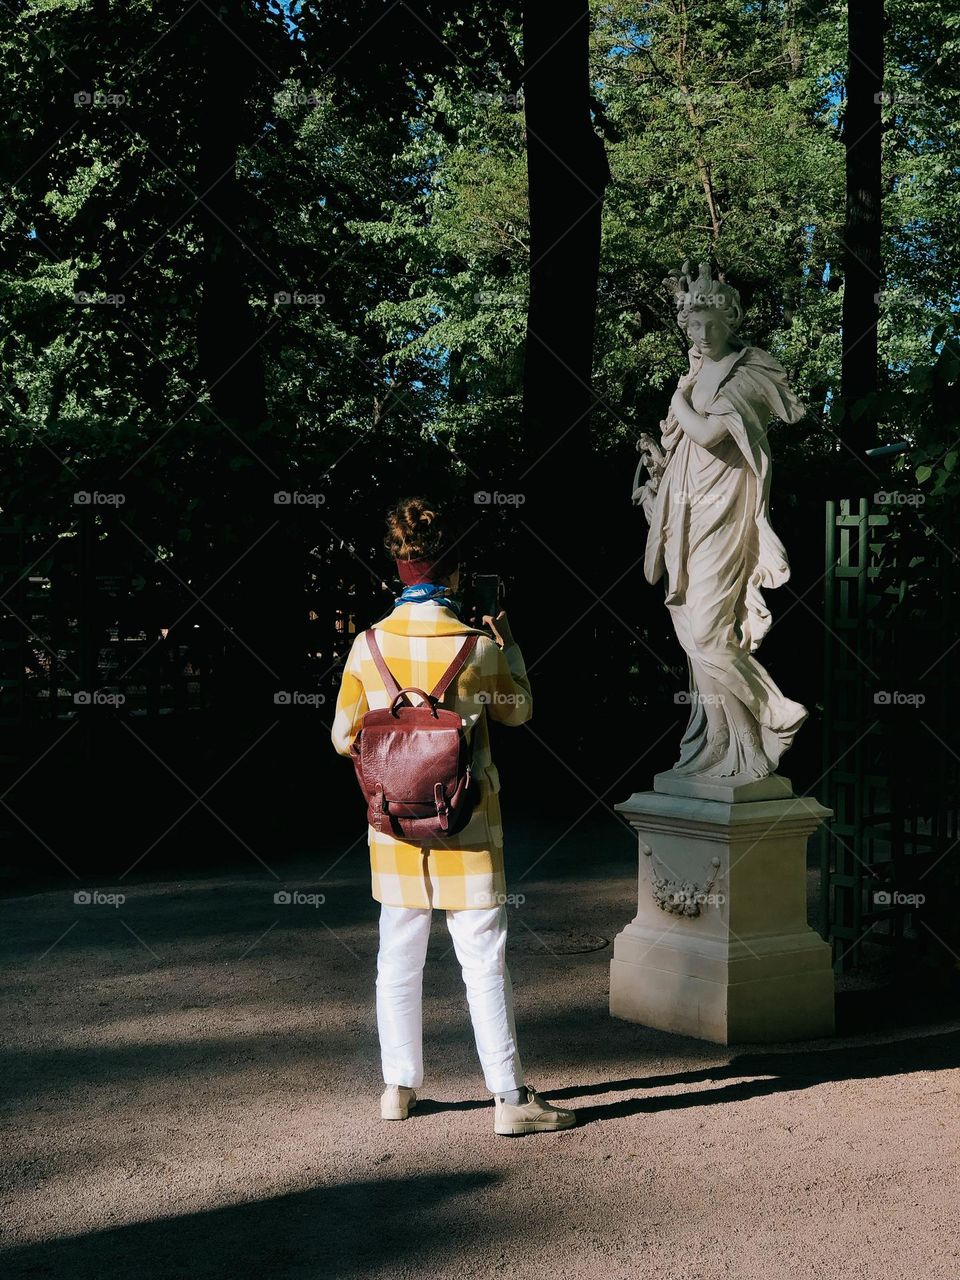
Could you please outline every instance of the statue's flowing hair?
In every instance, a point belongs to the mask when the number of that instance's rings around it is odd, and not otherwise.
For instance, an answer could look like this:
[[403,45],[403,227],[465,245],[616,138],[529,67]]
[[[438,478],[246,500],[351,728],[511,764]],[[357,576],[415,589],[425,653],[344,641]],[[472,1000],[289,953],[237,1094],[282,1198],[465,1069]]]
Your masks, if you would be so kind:
[[677,323],[685,330],[691,310],[709,308],[718,311],[732,334],[738,330],[743,320],[743,309],[739,293],[736,288],[719,278],[714,277],[709,263],[698,263],[698,274],[694,277],[692,265],[689,260],[684,262],[681,273],[666,277],[663,282],[673,294],[677,309]]

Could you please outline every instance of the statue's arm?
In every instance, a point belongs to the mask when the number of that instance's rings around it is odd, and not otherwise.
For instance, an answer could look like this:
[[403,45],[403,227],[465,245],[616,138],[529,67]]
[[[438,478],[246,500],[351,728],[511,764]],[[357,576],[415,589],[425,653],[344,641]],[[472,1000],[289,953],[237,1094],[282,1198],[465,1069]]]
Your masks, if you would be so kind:
[[683,391],[677,389],[670,404],[683,432],[703,447],[710,448],[720,443],[728,434],[725,415],[711,415],[703,416],[695,411]]

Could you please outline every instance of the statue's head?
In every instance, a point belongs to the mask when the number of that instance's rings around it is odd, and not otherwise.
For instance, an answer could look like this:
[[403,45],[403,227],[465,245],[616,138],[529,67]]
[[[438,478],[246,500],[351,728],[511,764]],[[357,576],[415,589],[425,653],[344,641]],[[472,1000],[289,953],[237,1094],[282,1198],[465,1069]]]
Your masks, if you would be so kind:
[[738,291],[731,285],[712,275],[709,263],[699,263],[698,274],[694,276],[691,263],[686,261],[680,275],[667,277],[664,282],[672,291],[677,307],[677,321],[695,347],[704,354],[718,359],[740,345],[735,336],[743,318],[743,310]]

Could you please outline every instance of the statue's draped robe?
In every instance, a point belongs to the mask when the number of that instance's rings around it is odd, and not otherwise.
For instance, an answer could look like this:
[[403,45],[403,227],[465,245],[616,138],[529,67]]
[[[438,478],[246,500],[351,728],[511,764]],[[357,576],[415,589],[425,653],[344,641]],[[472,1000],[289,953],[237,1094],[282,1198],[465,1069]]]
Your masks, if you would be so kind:
[[[727,433],[717,445],[707,449],[684,434],[671,413],[662,442],[669,459],[651,507],[644,570],[650,584],[666,576],[666,600],[678,638],[688,656],[691,681],[691,713],[676,771],[719,776],[758,772],[729,714],[729,699],[739,700],[759,725],[759,744],[774,768],[807,715],[803,706],[785,697],[753,655],[772,622],[760,588],[781,586],[790,577],[786,552],[768,519],[771,464],[766,428],[771,416],[793,424],[805,410],[787,386],[785,370],[772,356],[757,348],[745,347],[709,367],[694,359],[681,385],[693,386],[691,404],[703,418],[721,419]],[[716,705],[715,725],[726,719],[730,744],[718,760],[717,743],[724,737],[713,732],[708,752],[706,697]]]

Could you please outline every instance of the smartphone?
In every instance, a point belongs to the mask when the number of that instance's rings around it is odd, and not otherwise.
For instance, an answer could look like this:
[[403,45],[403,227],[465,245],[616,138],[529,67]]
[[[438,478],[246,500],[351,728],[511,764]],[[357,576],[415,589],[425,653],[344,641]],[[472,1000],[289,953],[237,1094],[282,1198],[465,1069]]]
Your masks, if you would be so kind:
[[503,585],[501,580],[496,574],[473,574],[467,598],[467,614],[470,625],[482,627],[484,616],[496,617],[503,605]]

